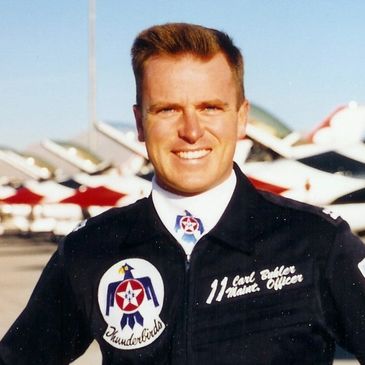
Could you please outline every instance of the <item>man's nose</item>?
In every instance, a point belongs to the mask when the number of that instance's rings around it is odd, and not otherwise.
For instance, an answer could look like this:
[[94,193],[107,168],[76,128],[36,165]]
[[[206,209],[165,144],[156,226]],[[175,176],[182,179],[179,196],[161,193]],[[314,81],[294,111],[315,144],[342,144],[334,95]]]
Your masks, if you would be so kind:
[[178,131],[179,137],[183,139],[187,142],[191,144],[195,143],[198,140],[203,136],[204,132],[204,128],[201,123],[199,117],[195,111],[187,111],[183,113],[181,123]]

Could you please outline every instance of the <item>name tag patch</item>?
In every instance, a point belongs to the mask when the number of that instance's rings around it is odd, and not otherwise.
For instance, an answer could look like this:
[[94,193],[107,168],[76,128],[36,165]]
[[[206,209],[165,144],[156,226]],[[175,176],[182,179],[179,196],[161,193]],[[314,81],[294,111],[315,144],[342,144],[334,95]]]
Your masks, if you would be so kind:
[[[230,300],[234,298],[252,295],[260,293],[273,293],[281,291],[287,288],[292,288],[297,287],[308,282],[309,280],[303,270],[298,267],[298,265],[292,265],[288,266],[283,265],[272,268],[265,268],[251,272],[246,275],[239,275],[225,276],[219,280],[217,277],[213,279],[210,286],[210,291],[205,303],[210,304],[224,300]],[[365,275],[365,258],[363,261],[364,277]]]

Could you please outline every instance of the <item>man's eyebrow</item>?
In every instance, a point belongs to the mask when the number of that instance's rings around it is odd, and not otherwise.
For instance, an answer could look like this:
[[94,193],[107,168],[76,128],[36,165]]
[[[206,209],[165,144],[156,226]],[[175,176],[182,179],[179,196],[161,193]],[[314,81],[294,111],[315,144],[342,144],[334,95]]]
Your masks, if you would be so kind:
[[[166,108],[173,109],[181,109],[182,107],[179,103],[171,102],[166,101],[168,102],[158,102],[153,104],[148,107],[147,112],[153,113],[158,111],[158,110]],[[226,102],[220,99],[212,99],[210,100],[203,100],[196,103],[195,106],[201,108],[209,106],[215,106],[223,108],[229,107],[229,103]]]
[[155,112],[159,110],[160,109],[166,108],[177,109],[181,107],[180,105],[176,103],[164,102],[160,102],[153,104],[148,107],[147,111],[150,112]]
[[213,99],[211,100],[205,100],[199,103],[198,104],[199,107],[208,106],[213,106],[226,107],[230,104],[220,99]]

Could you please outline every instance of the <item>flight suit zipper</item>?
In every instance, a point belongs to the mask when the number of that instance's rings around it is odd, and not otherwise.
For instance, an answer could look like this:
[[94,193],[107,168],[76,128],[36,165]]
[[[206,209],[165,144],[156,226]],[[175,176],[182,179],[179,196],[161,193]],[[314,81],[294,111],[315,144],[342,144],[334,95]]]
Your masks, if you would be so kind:
[[183,297],[182,308],[182,317],[181,319],[182,323],[181,344],[181,348],[180,346],[183,361],[181,364],[187,365],[190,364],[190,357],[189,344],[190,346],[189,337],[189,322],[190,312],[189,308],[190,302],[190,270],[191,262],[190,264],[191,255],[187,254],[180,244],[177,241],[176,244],[178,250],[181,254],[184,265],[183,267],[184,271]]
[[186,255],[185,264],[185,307],[184,311],[185,315],[185,342],[186,354],[185,358],[186,360],[185,365],[191,365],[193,360],[192,351],[192,331],[191,326],[192,320],[193,304],[191,296],[194,292],[194,288],[195,282],[191,279],[192,275],[191,272],[192,266],[196,260],[197,252],[197,246],[201,245],[201,241],[205,238],[204,237],[195,244],[193,249],[190,255]]
[[[176,243],[178,247],[180,252],[184,254],[184,270],[185,268],[184,277],[184,290],[183,313],[183,322],[182,331],[183,329],[182,337],[184,344],[185,355],[184,358],[184,365],[191,365],[191,324],[191,311],[192,313],[191,299],[190,297],[193,289],[191,286],[191,264],[192,254],[187,254],[179,243]],[[193,250],[195,250],[195,246]]]
[[190,265],[191,267],[190,259],[190,255],[186,255],[185,266],[185,286],[184,291],[185,293],[184,298],[185,296],[184,305],[184,314],[185,312],[184,320],[185,350],[185,354],[186,364],[190,364],[190,353],[189,349],[190,343],[189,339],[192,337],[189,334],[190,330],[189,321],[190,315],[189,310],[190,296]]

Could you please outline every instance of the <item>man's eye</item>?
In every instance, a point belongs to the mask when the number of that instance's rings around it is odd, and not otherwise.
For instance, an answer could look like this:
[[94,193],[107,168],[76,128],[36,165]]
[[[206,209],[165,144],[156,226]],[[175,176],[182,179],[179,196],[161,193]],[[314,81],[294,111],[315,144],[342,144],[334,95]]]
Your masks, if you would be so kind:
[[158,113],[165,114],[170,114],[175,112],[177,110],[173,108],[162,108],[158,110]]
[[216,112],[222,109],[216,106],[205,106],[203,110],[207,112]]

